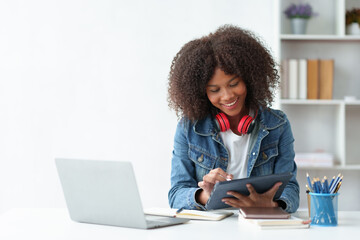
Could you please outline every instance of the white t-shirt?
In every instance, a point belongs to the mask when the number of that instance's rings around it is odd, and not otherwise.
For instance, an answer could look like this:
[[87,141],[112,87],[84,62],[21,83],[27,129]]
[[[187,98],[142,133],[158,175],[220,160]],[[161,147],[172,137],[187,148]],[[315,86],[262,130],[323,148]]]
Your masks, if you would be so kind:
[[220,135],[225,145],[228,150],[230,155],[227,169],[227,173],[234,175],[234,179],[243,178],[247,178],[247,156],[248,148],[250,140],[250,134],[246,134],[241,136],[234,134],[230,129],[225,132],[220,132]]

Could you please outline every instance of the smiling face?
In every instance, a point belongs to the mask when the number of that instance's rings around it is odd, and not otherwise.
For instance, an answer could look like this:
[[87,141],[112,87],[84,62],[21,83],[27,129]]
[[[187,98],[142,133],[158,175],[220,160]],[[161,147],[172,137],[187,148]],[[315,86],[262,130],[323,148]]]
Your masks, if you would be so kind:
[[211,103],[217,108],[224,113],[229,117],[240,117],[246,113],[245,105],[245,101],[247,93],[247,89],[245,83],[242,78],[241,78],[236,75],[228,75],[223,71],[219,68],[216,68],[213,76],[208,83],[206,89],[207,96]]

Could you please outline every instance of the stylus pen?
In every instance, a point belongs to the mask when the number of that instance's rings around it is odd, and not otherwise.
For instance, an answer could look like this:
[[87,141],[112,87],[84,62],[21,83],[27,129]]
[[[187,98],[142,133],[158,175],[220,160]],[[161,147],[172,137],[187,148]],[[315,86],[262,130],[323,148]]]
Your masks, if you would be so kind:
[[183,207],[179,209],[176,211],[176,214],[180,213],[184,208]]

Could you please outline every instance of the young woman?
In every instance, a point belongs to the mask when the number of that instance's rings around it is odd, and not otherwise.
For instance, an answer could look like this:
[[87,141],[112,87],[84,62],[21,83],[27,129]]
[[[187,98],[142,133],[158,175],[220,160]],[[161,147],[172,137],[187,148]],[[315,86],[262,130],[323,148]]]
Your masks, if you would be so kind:
[[168,195],[171,208],[203,209],[216,182],[248,177],[288,172],[292,172],[293,176],[279,199],[272,199],[281,183],[276,183],[269,191],[259,195],[250,184],[247,187],[251,195],[247,196],[234,192],[228,193],[235,198],[224,198],[223,201],[231,207],[252,206],[258,206],[269,207],[280,206],[288,212],[295,212],[299,204],[299,188],[296,178],[297,169],[294,160],[293,137],[289,121],[284,113],[270,108],[273,97],[272,91],[277,87],[279,78],[275,63],[269,52],[253,33],[231,25],[226,25],[221,27],[215,32],[203,37],[189,42],[182,47],[173,60],[169,77],[168,96],[169,105],[181,119],[177,127],[174,142],[171,176],[171,188]]

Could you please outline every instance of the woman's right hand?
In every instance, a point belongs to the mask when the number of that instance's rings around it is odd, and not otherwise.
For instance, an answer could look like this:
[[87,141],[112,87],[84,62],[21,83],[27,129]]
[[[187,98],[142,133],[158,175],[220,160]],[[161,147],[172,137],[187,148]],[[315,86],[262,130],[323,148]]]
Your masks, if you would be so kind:
[[198,185],[202,190],[197,194],[196,198],[197,202],[202,203],[200,204],[205,205],[215,184],[218,182],[227,181],[227,180],[231,180],[233,179],[233,175],[227,173],[220,168],[216,168],[216,169],[211,170],[208,174],[203,177],[203,181],[199,182]]

